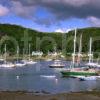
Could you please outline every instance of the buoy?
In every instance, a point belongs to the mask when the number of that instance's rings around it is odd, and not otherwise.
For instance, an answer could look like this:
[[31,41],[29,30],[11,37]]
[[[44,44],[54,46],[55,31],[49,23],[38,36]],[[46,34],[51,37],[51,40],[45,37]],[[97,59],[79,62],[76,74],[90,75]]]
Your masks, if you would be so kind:
[[58,82],[58,79],[56,77],[55,81],[57,85]]
[[19,79],[19,76],[16,76],[17,79]]

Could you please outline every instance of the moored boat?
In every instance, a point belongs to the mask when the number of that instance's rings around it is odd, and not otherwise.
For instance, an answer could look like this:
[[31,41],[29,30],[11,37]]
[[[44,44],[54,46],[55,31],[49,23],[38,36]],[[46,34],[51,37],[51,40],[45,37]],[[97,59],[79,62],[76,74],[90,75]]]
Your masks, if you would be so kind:
[[63,68],[65,65],[59,60],[55,60],[54,63],[49,66],[51,68]]
[[88,71],[80,70],[75,70],[75,67],[74,70],[66,71],[62,71],[61,70],[62,76],[67,77],[71,76],[70,77],[83,76],[94,76],[98,75],[97,71],[96,73],[95,70],[86,70]]
[[96,80],[100,80],[100,76],[77,76],[76,78],[80,79],[78,80],[87,81],[91,81],[89,80],[93,81]]
[[[76,65],[75,61],[76,53],[76,31],[75,29],[74,43],[74,51],[72,56],[73,60],[71,66],[70,65],[70,70],[66,71],[61,71],[62,76],[67,77],[65,76],[70,77],[83,76],[94,76],[98,75],[98,71],[97,73],[96,70],[93,68],[89,68],[86,70],[82,68],[75,68],[75,63]],[[91,48],[92,38],[90,38],[90,51],[89,55],[90,59],[89,57],[89,64],[91,61],[91,55],[92,57]],[[80,38],[80,46],[81,49],[79,49],[79,56],[81,54],[82,48],[81,47],[82,47],[81,44],[82,46],[81,41],[82,38]],[[80,58],[81,57],[79,57],[79,58]]]
[[31,60],[30,60],[26,62],[26,64],[31,65],[36,64],[38,62]]

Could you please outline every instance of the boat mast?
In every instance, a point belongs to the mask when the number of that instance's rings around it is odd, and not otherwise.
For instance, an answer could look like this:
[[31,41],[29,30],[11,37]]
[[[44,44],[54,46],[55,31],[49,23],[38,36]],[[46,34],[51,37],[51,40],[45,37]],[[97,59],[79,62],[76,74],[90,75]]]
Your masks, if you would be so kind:
[[91,63],[93,55],[92,52],[92,38],[90,36],[90,40],[89,53],[89,63]]
[[78,59],[78,63],[77,61],[78,65],[80,62],[82,50],[82,35],[81,33],[80,40],[79,48]]
[[29,61],[30,59],[30,43],[29,45]]
[[7,58],[6,53],[7,49],[6,48],[6,43],[5,46],[5,63],[6,65],[6,60]]
[[75,60],[76,48],[76,36],[77,30],[75,28],[75,32],[74,41],[74,51],[72,57],[73,55],[73,67],[75,64]]
[[17,46],[17,61],[18,63],[19,55],[19,46]]

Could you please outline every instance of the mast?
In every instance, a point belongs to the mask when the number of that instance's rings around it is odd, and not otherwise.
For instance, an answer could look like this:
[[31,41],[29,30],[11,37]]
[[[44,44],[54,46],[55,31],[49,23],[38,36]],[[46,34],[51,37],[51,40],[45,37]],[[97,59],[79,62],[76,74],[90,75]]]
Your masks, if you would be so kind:
[[19,55],[19,46],[17,46],[17,61],[18,63]]
[[77,63],[79,64],[80,62],[82,50],[82,35],[81,33],[80,39],[79,50],[78,55],[78,59]]
[[75,65],[75,60],[76,48],[76,36],[77,30],[75,28],[75,32],[74,41],[74,51],[72,57],[73,55],[73,65]]
[[24,53],[25,51],[23,47],[23,60],[25,60],[25,58],[24,55],[25,57]]
[[92,38],[90,36],[90,40],[89,49],[89,63],[91,63],[93,55],[92,52]]
[[29,61],[30,59],[30,43],[29,45]]
[[7,52],[7,48],[5,43],[5,65],[7,61],[6,62],[7,57],[6,52]]

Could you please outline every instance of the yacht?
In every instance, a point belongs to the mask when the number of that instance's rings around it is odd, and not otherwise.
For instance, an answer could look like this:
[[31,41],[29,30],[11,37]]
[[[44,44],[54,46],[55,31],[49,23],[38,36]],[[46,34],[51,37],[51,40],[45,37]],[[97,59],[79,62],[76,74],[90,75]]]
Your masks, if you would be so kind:
[[[64,77],[76,77],[76,76],[95,76],[98,75],[98,74],[95,69],[89,69],[89,68],[87,70],[84,70],[83,68],[75,68],[75,56],[76,56],[76,34],[77,33],[75,29],[75,36],[74,36],[74,52],[72,56],[72,58],[73,60],[72,60],[72,63],[70,67],[70,70],[67,70],[67,71],[61,71],[62,76],[64,76]],[[91,54],[91,45],[90,45],[90,54]],[[90,38],[90,44],[91,44],[91,38]],[[92,59],[90,58],[89,61]],[[80,43],[81,43],[81,40],[80,40]],[[81,45],[80,45],[81,48]],[[81,38],[80,38],[81,39]]]
[[55,60],[54,63],[49,66],[51,68],[63,68],[65,65],[59,60]]
[[26,64],[31,65],[38,63],[37,62],[32,60],[31,58],[30,47],[30,43],[29,45],[29,58],[30,59],[26,60]]
[[6,48],[6,43],[5,45],[5,55],[4,62],[1,64],[0,65],[1,68],[14,68],[15,66],[16,65],[11,62],[7,62],[6,57],[7,59],[6,53],[7,49]]
[[15,66],[18,67],[22,67],[26,65],[27,64],[22,61],[19,61],[19,46],[17,46],[17,61],[15,62]]

